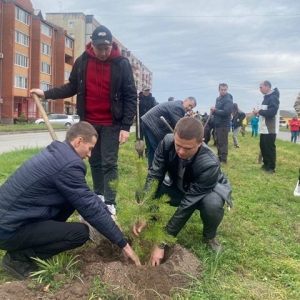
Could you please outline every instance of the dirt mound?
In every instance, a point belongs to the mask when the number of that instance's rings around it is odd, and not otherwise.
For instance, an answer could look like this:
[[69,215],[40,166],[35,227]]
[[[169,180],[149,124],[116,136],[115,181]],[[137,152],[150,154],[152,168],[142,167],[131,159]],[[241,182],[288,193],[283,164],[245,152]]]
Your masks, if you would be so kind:
[[[80,260],[82,261],[81,278],[74,282],[68,282],[54,294],[47,292],[43,292],[42,287],[38,290],[32,290],[28,289],[29,281],[17,281],[6,283],[0,286],[0,299],[5,300],[21,300],[19,299],[34,300],[40,299],[47,300],[79,300],[89,299],[89,295],[93,280],[97,275],[103,284],[107,289],[107,295],[118,295],[120,299],[126,299],[151,300],[156,299],[159,295],[161,299],[169,299],[170,292],[187,287],[191,281],[187,274],[192,276],[198,278],[201,270],[201,263],[194,255],[184,248],[178,245],[166,249],[165,260],[160,266],[154,267],[145,265],[140,267],[137,267],[125,261],[119,249],[106,240],[99,245],[88,248],[80,252]],[[113,297],[108,299],[114,299]]]

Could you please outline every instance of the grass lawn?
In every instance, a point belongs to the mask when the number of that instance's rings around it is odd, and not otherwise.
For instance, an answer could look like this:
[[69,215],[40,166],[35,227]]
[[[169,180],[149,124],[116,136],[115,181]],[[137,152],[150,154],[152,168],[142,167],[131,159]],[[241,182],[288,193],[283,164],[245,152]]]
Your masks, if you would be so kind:
[[[46,124],[38,124],[32,123],[28,124],[26,123],[24,124],[9,124],[11,125],[4,124],[0,124],[0,133],[3,132],[15,132],[34,131],[47,130],[47,128]],[[67,129],[66,127],[62,125],[52,124],[54,130],[55,129]]]
[[[185,296],[172,296],[176,300],[223,299],[265,299],[300,299],[300,198],[294,197],[293,192],[297,181],[299,165],[299,145],[277,140],[277,166],[275,174],[267,174],[261,170],[257,162],[259,138],[251,137],[248,131],[245,137],[239,136],[240,149],[233,148],[231,133],[229,139],[229,153],[228,164],[221,167],[229,178],[233,189],[232,197],[234,206],[230,212],[226,210],[225,215],[218,232],[218,237],[226,251],[219,256],[207,250],[201,242],[202,226],[199,216],[196,212],[178,236],[178,242],[195,253],[203,263],[202,281],[194,280],[193,287],[189,290],[184,291]],[[128,143],[120,147],[119,161],[120,181],[125,188],[134,190],[136,171],[135,162],[138,156],[134,148],[134,133]],[[39,149],[28,149],[0,155],[1,166],[0,175],[0,185],[24,161],[36,153]],[[1,283],[13,279],[0,269]],[[91,185],[91,177],[89,172],[86,178]],[[0,257],[5,252],[0,250]],[[147,165],[144,160],[146,174]]]

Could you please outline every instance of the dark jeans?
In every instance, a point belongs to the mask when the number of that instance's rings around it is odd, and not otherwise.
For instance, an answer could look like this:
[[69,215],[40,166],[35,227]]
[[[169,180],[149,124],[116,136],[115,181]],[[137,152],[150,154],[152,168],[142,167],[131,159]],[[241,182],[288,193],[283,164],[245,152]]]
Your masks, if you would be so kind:
[[[212,191],[203,198],[195,209],[200,210],[200,217],[202,221],[203,225],[203,236],[209,239],[215,238],[217,233],[217,229],[223,218],[224,214],[224,210],[223,208],[224,204],[224,200],[216,193]],[[163,194],[167,194],[171,199],[169,203],[172,206],[178,207],[184,195],[184,193],[179,190],[175,184],[168,186],[162,184],[157,192],[157,197],[161,197]]]
[[276,134],[260,134],[260,147],[262,155],[264,166],[266,170],[275,170],[276,164],[276,147],[275,143],[276,139]]
[[70,207],[64,206],[66,207],[62,207],[61,214],[54,220],[43,221],[31,223],[21,227],[12,237],[6,240],[0,240],[0,249],[8,251],[12,260],[23,261],[29,261],[31,257],[37,257],[42,259],[46,259],[62,252],[82,246],[89,238],[89,231],[88,226],[82,223],[77,223],[65,222],[68,217],[75,210]]
[[298,134],[298,131],[291,131],[291,142],[295,141],[293,142],[296,143]]
[[220,162],[227,162],[228,150],[228,136],[230,129],[229,125],[228,127],[219,127],[215,128],[215,132],[216,144],[218,152],[218,157]]
[[157,149],[159,143],[149,127],[142,122],[142,129],[145,139],[147,149],[148,167],[149,169],[152,165],[152,164],[154,157],[155,150]]
[[120,128],[113,126],[108,126],[94,125],[95,128],[99,136],[96,145],[92,151],[91,156],[89,160],[92,175],[94,192],[99,195],[104,195],[106,205],[107,204],[116,204],[115,201],[116,193],[110,188],[110,182],[118,179],[118,163],[119,140]]

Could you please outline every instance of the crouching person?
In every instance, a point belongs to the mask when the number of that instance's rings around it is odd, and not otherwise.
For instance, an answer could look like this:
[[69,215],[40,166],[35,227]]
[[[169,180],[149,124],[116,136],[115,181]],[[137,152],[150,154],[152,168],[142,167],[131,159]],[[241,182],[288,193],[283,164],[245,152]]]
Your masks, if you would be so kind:
[[[231,188],[228,179],[221,170],[219,160],[213,152],[203,141],[203,127],[201,123],[193,118],[185,117],[178,121],[173,134],[166,135],[157,148],[152,166],[149,170],[145,186],[146,191],[153,180],[158,181],[157,197],[167,194],[170,198],[170,205],[178,207],[174,214],[167,224],[166,229],[170,235],[176,236],[187,222],[195,210],[200,211],[200,217],[203,223],[203,240],[212,251],[222,251],[221,247],[216,237],[218,227],[223,219],[224,211],[223,207],[225,202],[231,207]],[[151,260],[152,266],[159,265],[164,256],[164,242],[153,249]],[[138,235],[147,224],[145,223],[137,223],[133,225],[133,234]],[[167,172],[170,178],[167,182],[164,177]]]
[[3,269],[20,279],[25,279],[36,267],[31,258],[47,259],[64,251],[82,246],[89,238],[89,229],[87,225],[79,222],[66,222],[76,209],[83,217],[87,221],[103,235],[113,243],[118,245],[122,250],[124,256],[132,260],[136,265],[140,265],[139,259],[127,242],[124,238],[122,233],[113,220],[107,207],[88,186],[85,179],[86,171],[86,166],[83,160],[89,157],[98,139],[98,135],[93,126],[86,122],[80,122],[71,126],[66,133],[66,140],[62,142],[54,141],[46,148],[28,160],[15,171],[0,188],[0,249],[7,251],[1,263]]

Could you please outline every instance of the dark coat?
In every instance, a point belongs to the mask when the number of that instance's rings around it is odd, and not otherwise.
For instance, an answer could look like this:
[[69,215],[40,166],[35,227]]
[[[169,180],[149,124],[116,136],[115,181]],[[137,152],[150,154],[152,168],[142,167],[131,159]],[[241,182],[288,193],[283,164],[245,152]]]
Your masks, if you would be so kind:
[[222,97],[219,96],[216,100],[215,109],[213,113],[214,117],[214,123],[215,127],[230,127],[231,116],[233,104],[233,99],[231,94],[228,93]]
[[[131,66],[130,65],[129,60],[121,56],[111,61],[110,100],[113,123],[115,125],[121,126],[122,131],[123,130],[129,131],[136,113],[136,107],[137,101],[136,97],[137,93],[135,85]],[[89,55],[86,51],[78,58],[77,58],[70,74],[69,82],[57,88],[54,88],[44,92],[46,99],[56,99],[72,97],[77,93],[77,101],[76,105],[77,113],[80,117],[80,120],[85,120],[85,100],[86,72]]]
[[[230,207],[232,206],[231,197],[231,186],[226,176],[221,170],[218,159],[212,150],[203,142],[198,151],[186,167],[183,178],[183,190],[186,191],[177,210],[168,223],[167,228],[167,232],[172,235],[176,236],[183,227],[195,210],[197,205],[205,196],[213,191],[217,193]],[[170,178],[174,182],[176,183],[178,171],[179,158],[176,152],[174,144],[174,134],[168,134],[159,145],[156,151],[153,162],[148,174],[145,188],[148,189],[152,180],[157,180],[161,185],[167,172]]]
[[162,140],[166,134],[170,133],[170,130],[164,122],[160,118],[162,115],[174,130],[176,124],[181,118],[185,116],[185,110],[183,106],[183,101],[177,100],[179,101],[171,101],[165,102],[155,106],[151,109],[141,118],[143,123],[147,125],[147,126],[152,132],[155,136],[158,142]]
[[232,120],[232,126],[233,128],[237,128],[242,126],[242,122],[246,116],[244,112],[242,112],[239,108],[234,114]]
[[71,145],[67,142],[54,141],[46,148],[31,158],[15,171],[0,188],[0,238],[14,233],[21,227],[27,224],[34,222],[50,220],[54,220],[60,212],[60,208],[66,204],[70,204],[80,213],[82,217],[113,243],[117,244],[124,247],[126,243],[120,230],[113,220],[107,210],[106,206],[88,186],[85,180],[86,170],[86,165]]
[[155,97],[153,97],[151,93],[146,97],[141,91],[139,94],[139,114],[140,118],[152,108],[158,104],[156,101]]

